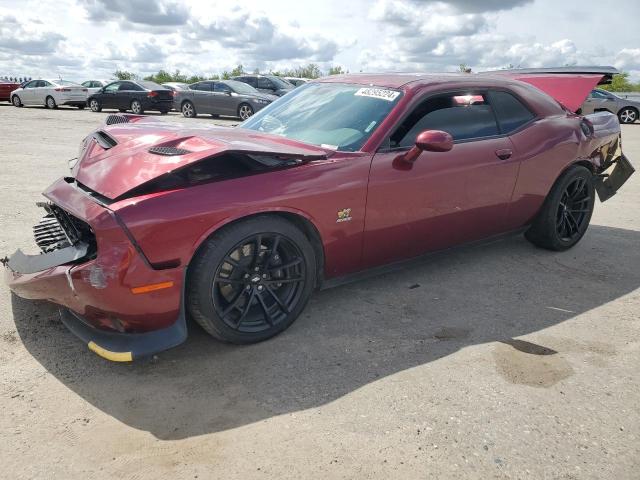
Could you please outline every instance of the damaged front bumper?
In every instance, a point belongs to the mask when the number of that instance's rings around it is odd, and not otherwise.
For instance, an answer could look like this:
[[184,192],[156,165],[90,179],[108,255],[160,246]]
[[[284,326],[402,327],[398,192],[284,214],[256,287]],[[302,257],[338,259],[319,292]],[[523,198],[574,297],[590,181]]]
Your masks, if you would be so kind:
[[[44,205],[48,214],[44,222],[34,228],[36,241],[44,253],[37,255],[27,255],[19,250],[4,262],[6,282],[14,293],[23,298],[47,300],[62,306],[61,315],[63,323],[96,353],[110,360],[127,361],[168,349],[182,342],[186,337],[186,323],[182,305],[182,291],[184,272],[183,268],[154,269],[132,241],[118,221],[114,212],[99,204],[62,178],[43,194],[53,203]],[[138,286],[159,284],[170,287],[139,294]]]

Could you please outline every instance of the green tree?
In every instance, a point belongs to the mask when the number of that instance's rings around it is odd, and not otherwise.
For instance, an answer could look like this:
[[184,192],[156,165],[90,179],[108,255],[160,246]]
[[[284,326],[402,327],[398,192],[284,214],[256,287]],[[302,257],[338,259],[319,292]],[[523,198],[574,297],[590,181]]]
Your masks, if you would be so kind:
[[330,67],[328,71],[328,75],[336,75],[348,73],[349,72],[344,71],[341,66],[332,66],[334,67]]
[[609,91],[618,92],[623,92],[640,91],[640,82],[634,83],[629,80],[629,73],[625,72],[621,72],[620,74],[614,75],[612,79],[612,83],[607,85],[602,85],[598,87]]
[[230,75],[231,77],[243,75],[245,72],[242,64],[238,64],[230,73]]
[[139,78],[137,74],[128,71],[122,70],[116,70],[113,74],[114,77],[120,80],[134,80]]
[[459,71],[462,73],[472,73],[472,71],[471,67],[469,67],[465,64],[463,63],[459,65]]

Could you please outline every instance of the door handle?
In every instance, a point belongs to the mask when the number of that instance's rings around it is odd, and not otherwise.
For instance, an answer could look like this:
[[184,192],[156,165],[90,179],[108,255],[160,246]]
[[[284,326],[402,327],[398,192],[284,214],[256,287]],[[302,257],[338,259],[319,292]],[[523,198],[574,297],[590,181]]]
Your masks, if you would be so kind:
[[513,153],[511,149],[500,149],[495,151],[496,156],[501,160],[505,160],[509,159],[512,155],[512,153]]

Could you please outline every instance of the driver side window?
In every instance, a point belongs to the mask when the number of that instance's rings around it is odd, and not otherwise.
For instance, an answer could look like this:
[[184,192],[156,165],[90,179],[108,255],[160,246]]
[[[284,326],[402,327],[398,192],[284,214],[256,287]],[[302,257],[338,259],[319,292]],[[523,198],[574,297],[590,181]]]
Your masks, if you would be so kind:
[[454,140],[467,140],[492,136],[500,134],[495,116],[487,100],[485,94],[460,92],[440,95],[429,98],[423,102],[409,115],[392,135],[390,141],[390,148],[401,148],[413,146],[418,134],[425,130],[442,130],[451,134]]
[[268,89],[274,89],[274,86],[272,82],[268,79],[263,77],[259,77],[258,80],[257,84],[257,88]]
[[111,84],[110,84],[103,89],[107,92],[113,92],[117,91],[120,86],[120,82],[115,82]]

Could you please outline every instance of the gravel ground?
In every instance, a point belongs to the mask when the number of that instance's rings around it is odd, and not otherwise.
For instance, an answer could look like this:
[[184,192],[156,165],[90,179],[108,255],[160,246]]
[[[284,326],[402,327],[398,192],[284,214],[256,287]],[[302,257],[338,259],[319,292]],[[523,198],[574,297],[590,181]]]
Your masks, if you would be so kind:
[[[521,236],[436,257],[428,263],[316,294],[299,320],[285,334],[256,346],[236,347],[215,342],[192,324],[186,343],[155,358],[130,364],[112,364],[94,355],[59,323],[55,307],[44,302],[28,302],[12,296],[4,284],[0,289],[0,459],[4,478],[127,479],[188,478],[428,478],[637,479],[640,468],[640,218],[640,174],[636,174],[613,200],[597,205],[591,226],[582,242],[569,252],[553,253],[533,248]],[[30,230],[41,214],[34,204],[45,187],[67,171],[66,160],[75,156],[79,142],[105,115],[69,109],[14,108],[0,103],[0,252],[11,253],[16,247],[32,245]],[[622,128],[626,154],[640,166],[640,124]],[[203,117],[192,122],[230,123]],[[169,114],[167,121],[183,120],[176,114]]]

